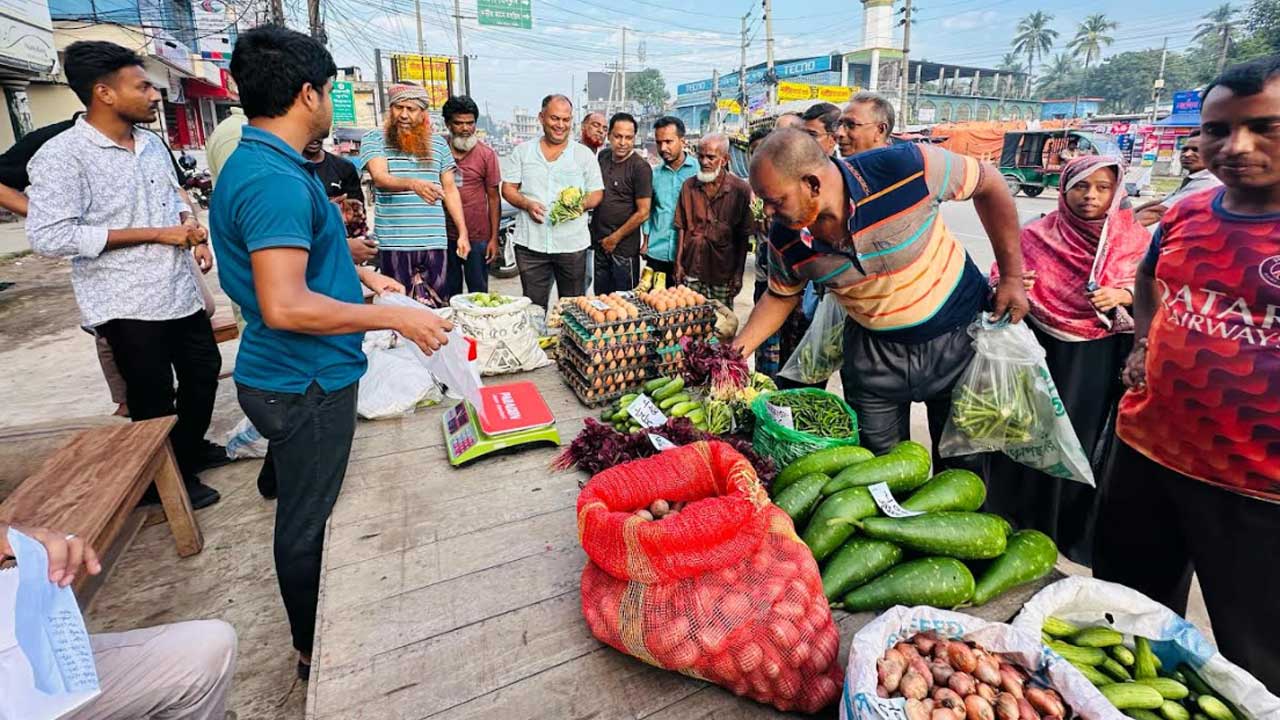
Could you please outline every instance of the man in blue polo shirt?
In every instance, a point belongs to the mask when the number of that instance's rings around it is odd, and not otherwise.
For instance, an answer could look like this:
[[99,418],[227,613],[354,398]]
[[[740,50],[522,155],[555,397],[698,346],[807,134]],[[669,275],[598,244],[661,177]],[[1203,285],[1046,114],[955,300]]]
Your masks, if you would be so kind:
[[248,121],[240,144],[222,170],[210,211],[223,290],[240,306],[246,322],[234,373],[241,408],[270,444],[278,485],[274,551],[278,578],[298,657],[298,673],[305,679],[309,671],[325,527],[343,482],[355,427],[357,383],[367,367],[361,341],[365,330],[392,328],[430,353],[444,344],[450,325],[430,311],[363,304],[361,282],[375,292],[403,292],[404,287],[369,268],[354,266],[339,209],[329,201],[315,167],[300,154],[306,144],[329,133],[332,109],[329,93],[337,69],[330,54],[312,38],[280,27],[264,26],[240,35],[230,64]]
[[649,289],[657,280],[652,276],[658,272],[673,277],[675,269],[676,231],[674,224],[677,203],[683,184],[699,172],[698,162],[685,151],[685,126],[677,116],[663,116],[654,123],[655,142],[663,162],[652,170],[652,201],[650,215],[642,227],[644,238],[641,251],[646,257],[649,270],[642,281],[643,289]]

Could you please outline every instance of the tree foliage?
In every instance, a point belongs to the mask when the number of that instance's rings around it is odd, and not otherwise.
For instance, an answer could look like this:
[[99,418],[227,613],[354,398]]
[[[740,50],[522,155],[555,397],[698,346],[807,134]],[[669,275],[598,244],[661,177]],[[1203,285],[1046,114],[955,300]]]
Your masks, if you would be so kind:
[[1042,57],[1050,51],[1059,35],[1058,31],[1049,27],[1055,16],[1040,11],[1036,11],[1021,19],[1016,26],[1016,34],[1013,40],[1013,51],[1028,58],[1028,72],[1034,75],[1036,60]]
[[1253,41],[1259,54],[1280,53],[1280,0],[1253,0],[1246,13],[1246,28],[1250,32],[1250,36],[1245,42]]
[[641,103],[650,111],[658,111],[662,109],[670,96],[661,73],[658,69],[648,68],[638,73],[630,76],[627,83],[627,99]]

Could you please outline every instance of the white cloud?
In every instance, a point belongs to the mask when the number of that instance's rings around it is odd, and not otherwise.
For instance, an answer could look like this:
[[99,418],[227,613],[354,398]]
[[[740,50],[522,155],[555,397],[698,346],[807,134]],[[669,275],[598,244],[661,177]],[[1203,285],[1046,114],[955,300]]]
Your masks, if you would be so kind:
[[947,17],[942,23],[943,28],[950,30],[970,30],[988,27],[999,17],[999,13],[992,11],[978,11],[974,10]]

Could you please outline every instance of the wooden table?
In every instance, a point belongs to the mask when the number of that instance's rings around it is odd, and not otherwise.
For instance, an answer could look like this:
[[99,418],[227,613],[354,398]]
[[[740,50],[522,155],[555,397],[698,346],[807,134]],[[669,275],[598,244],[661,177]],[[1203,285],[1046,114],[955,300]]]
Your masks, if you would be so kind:
[[[311,720],[513,718],[650,718],[664,720],[781,717],[780,713],[708,684],[644,664],[594,640],[580,613],[579,579],[586,559],[576,539],[575,504],[582,472],[554,473],[547,468],[556,451],[538,448],[482,460],[458,470],[446,465],[438,409],[401,419],[360,424],[346,483],[330,523],[322,576],[317,639],[306,714]],[[581,428],[581,419],[596,412],[578,404],[550,367],[522,377],[536,380],[558,420],[563,443],[568,444]],[[1035,589],[1009,594],[974,614],[1001,621],[1013,616]],[[842,636],[841,663],[845,661],[849,638],[873,615],[836,613]]]

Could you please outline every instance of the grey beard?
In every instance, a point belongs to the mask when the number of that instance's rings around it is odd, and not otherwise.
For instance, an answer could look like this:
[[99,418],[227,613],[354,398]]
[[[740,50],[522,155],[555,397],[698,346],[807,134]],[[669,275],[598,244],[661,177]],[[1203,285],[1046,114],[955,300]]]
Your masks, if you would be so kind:
[[710,183],[715,182],[719,177],[722,171],[708,172],[699,170],[696,176],[699,182],[706,183]]
[[458,151],[465,153],[471,151],[479,143],[478,136],[472,135],[470,136],[453,136],[450,141],[453,148]]

